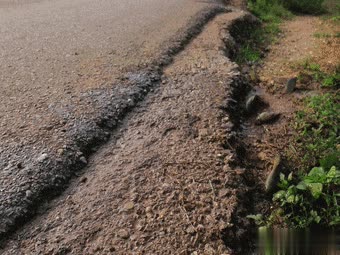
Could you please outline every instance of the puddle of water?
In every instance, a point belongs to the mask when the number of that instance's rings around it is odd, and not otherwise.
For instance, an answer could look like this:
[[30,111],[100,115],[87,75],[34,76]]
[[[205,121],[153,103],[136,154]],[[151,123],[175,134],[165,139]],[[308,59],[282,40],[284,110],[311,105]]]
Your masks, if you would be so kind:
[[257,235],[256,250],[253,254],[274,255],[292,255],[296,254],[317,255],[335,255],[340,254],[340,231],[333,230],[309,229],[300,230],[292,229],[282,229],[260,228]]

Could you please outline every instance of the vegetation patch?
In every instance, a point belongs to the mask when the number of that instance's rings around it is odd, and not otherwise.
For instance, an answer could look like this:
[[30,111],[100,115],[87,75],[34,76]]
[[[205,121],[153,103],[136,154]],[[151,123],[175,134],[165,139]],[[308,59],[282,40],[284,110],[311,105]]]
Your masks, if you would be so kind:
[[293,16],[291,12],[284,7],[279,1],[273,0],[274,1],[260,0],[254,1],[248,0],[248,9],[256,16],[262,21],[262,26],[254,29],[249,32],[248,39],[241,45],[237,55],[236,62],[239,64],[250,64],[254,63],[259,62],[263,55],[262,53],[268,45],[276,40],[281,31],[279,27],[283,19],[291,18]]
[[304,60],[293,67],[298,70],[299,70],[298,80],[302,83],[307,84],[312,82],[320,84],[321,89],[322,88],[327,88],[338,89],[340,86],[340,64],[337,65],[334,71],[330,72],[326,72],[321,69],[320,65],[312,61],[308,58],[309,59]]
[[339,93],[325,93],[327,94],[313,96],[305,100],[306,106],[302,111],[297,112],[296,117],[295,128],[297,131],[296,143],[299,151],[298,155],[303,155],[301,159],[304,170],[309,166],[320,165],[328,168],[332,165],[336,165],[339,169],[340,147],[339,148],[340,140],[339,132],[340,116],[340,97]]
[[253,215],[249,215],[248,218],[253,219],[260,226],[268,226],[277,225],[296,228],[306,228],[316,225],[326,227],[332,227],[340,224],[340,208],[338,202],[340,195],[339,189],[340,181],[340,173],[334,165],[326,171],[323,167],[315,167],[307,174],[301,175],[293,179],[293,173],[289,173],[288,177],[281,173],[279,186],[280,190],[274,194],[273,199],[274,204],[277,209],[273,210],[269,217],[265,218],[262,214]]
[[[306,89],[317,88],[316,92],[311,92],[309,96],[302,101],[303,109],[297,112],[293,124],[295,135],[293,142],[287,150],[286,155],[289,162],[296,164],[288,170],[286,175],[281,173],[275,192],[272,197],[273,209],[262,214],[249,215],[248,218],[253,219],[258,226],[277,226],[299,228],[306,228],[314,226],[335,227],[340,224],[339,210],[340,188],[340,136],[339,132],[340,122],[340,95],[338,90],[340,85],[340,65],[333,66],[331,71],[322,69],[320,65],[309,58],[293,67],[299,71],[298,79],[301,84],[314,86]],[[250,10],[263,21],[262,32],[253,31],[255,37],[257,32],[265,38],[258,42],[267,42],[271,35],[277,36],[280,31],[279,27],[281,20],[292,16],[290,12],[317,13],[326,10],[325,6],[340,6],[331,0],[325,1],[318,0],[298,1],[290,0],[286,1],[272,0],[257,0],[248,2]],[[313,36],[321,38],[336,37],[338,35],[320,33]],[[275,26],[274,33],[267,33],[266,26]],[[337,20],[338,12],[333,9],[331,13],[332,19]],[[255,47],[262,44],[254,43]],[[243,54],[250,58],[250,54]],[[279,12],[282,7],[285,11]]]

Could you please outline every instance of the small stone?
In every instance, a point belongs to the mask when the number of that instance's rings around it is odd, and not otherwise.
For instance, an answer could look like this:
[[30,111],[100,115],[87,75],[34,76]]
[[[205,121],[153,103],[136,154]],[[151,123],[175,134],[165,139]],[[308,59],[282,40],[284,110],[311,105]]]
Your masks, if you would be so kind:
[[37,160],[38,162],[42,162],[48,159],[48,154],[46,153],[44,153],[38,157]]
[[286,93],[292,93],[295,89],[296,87],[297,77],[293,77],[295,78],[292,78],[287,81],[286,88]]
[[88,163],[86,158],[83,156],[78,159],[83,163],[86,164]]
[[193,226],[189,226],[186,230],[187,233],[192,235],[196,233],[196,231],[194,227]]
[[118,231],[118,236],[123,239],[128,239],[129,237],[129,233],[126,229],[122,229]]
[[276,120],[280,115],[279,113],[271,112],[262,112],[261,115],[260,113],[256,119],[255,123],[259,125],[260,124],[266,123]]
[[64,152],[64,150],[62,149],[58,149],[57,152],[60,157]]
[[27,198],[32,196],[32,192],[30,190],[26,190],[26,196]]
[[263,161],[267,158],[267,157],[266,153],[262,152],[261,151],[258,155],[258,158]]
[[134,203],[133,202],[129,202],[125,204],[124,207],[125,210],[132,210],[134,207]]
[[272,169],[266,180],[265,187],[266,192],[270,192],[274,190],[276,186],[278,181],[279,181],[279,177],[281,169],[281,157],[282,156],[278,155],[274,158]]
[[199,129],[199,136],[201,139],[208,136],[208,129],[204,128],[203,129]]
[[145,208],[145,212],[147,213],[151,213],[152,209],[149,205],[148,207]]
[[254,110],[254,107],[259,98],[258,99],[258,95],[253,95],[249,97],[246,102],[246,109],[249,113],[250,112]]

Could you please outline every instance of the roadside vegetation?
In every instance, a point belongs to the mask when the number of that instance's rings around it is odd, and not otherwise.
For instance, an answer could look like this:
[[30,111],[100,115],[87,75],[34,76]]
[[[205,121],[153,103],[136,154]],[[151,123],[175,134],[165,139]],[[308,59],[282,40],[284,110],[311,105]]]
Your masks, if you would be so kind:
[[[281,172],[277,190],[272,197],[273,209],[268,217],[260,214],[247,216],[260,226],[285,226],[299,228],[304,228],[313,226],[334,227],[340,225],[340,212],[339,208],[340,194],[340,138],[339,134],[340,118],[340,96],[339,92],[340,80],[340,62],[336,66],[334,71],[324,71],[319,64],[308,59],[297,65],[299,71],[298,82],[318,84],[314,93],[302,100],[302,110],[298,111],[293,122],[293,128],[296,134],[291,145],[287,148],[286,155],[297,167],[286,175]],[[332,22],[339,22],[340,2],[333,0],[248,0],[248,9],[263,22],[262,27],[252,32],[251,40],[245,43],[239,51],[239,56],[237,60],[239,64],[247,64],[261,61],[261,51],[268,45],[276,40],[280,33],[280,24],[284,19],[288,19],[299,13],[312,14],[323,14],[322,18],[328,19]],[[319,33],[314,36],[318,38],[331,37],[338,38],[338,33],[332,35]]]

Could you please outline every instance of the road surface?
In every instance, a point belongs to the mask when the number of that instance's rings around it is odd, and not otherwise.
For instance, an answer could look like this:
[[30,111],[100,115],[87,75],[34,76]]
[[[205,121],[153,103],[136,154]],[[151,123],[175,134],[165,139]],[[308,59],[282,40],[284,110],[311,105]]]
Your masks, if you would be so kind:
[[90,0],[32,0],[0,0],[0,109],[0,139],[2,144],[21,145],[35,143],[39,140],[49,144],[53,138],[54,132],[49,132],[64,124],[70,114],[80,111],[79,116],[83,113],[80,96],[87,91],[110,86],[123,71],[147,64],[154,57],[164,42],[170,38],[182,27],[187,23],[190,18],[203,8],[209,5],[209,1],[183,0],[162,1],[158,0],[100,0],[96,1]]

